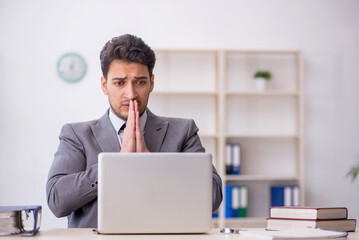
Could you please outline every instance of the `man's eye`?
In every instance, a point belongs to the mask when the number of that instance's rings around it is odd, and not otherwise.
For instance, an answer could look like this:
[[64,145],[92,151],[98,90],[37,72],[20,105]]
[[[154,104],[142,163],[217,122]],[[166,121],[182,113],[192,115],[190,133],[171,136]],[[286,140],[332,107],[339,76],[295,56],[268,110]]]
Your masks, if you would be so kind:
[[139,85],[144,85],[145,83],[145,81],[137,81],[136,84]]
[[113,83],[117,86],[121,86],[124,85],[124,82],[120,81],[116,82]]

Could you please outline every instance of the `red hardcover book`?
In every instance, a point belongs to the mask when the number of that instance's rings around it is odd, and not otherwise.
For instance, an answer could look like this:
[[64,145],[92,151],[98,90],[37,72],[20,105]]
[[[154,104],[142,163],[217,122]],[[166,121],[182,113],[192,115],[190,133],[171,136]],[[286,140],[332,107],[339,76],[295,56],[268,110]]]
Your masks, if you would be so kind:
[[295,229],[299,229],[316,228],[332,230],[339,231],[348,231],[353,232],[356,228],[356,219],[337,219],[317,220],[295,219],[267,218],[267,230],[278,230]]
[[270,207],[270,218],[300,219],[313,220],[336,219],[347,219],[348,215],[348,211],[346,207]]

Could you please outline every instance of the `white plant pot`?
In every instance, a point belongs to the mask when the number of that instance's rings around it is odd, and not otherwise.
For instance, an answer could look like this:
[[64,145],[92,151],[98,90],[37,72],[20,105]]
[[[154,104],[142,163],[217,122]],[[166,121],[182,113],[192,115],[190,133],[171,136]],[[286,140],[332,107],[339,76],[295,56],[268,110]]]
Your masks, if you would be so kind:
[[259,91],[265,91],[267,87],[267,79],[263,78],[255,78],[255,82],[256,90]]

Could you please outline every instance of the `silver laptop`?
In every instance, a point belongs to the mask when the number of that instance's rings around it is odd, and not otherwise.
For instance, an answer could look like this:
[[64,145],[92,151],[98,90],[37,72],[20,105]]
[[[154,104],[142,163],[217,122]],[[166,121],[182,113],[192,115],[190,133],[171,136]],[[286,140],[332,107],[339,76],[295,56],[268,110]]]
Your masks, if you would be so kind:
[[212,221],[212,155],[203,153],[99,153],[98,170],[98,233],[105,234],[146,233],[202,233],[207,232],[211,229]]

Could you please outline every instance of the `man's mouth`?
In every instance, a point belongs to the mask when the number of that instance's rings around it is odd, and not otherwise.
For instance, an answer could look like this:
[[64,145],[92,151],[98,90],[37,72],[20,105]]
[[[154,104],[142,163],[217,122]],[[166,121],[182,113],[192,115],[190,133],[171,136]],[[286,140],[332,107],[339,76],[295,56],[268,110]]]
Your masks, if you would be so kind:
[[128,103],[130,102],[126,102],[121,104],[122,106],[123,107],[128,109],[130,104]]
[[[122,107],[126,109],[129,109],[130,103],[129,102],[125,102],[121,104]],[[139,102],[138,105],[139,107]]]

